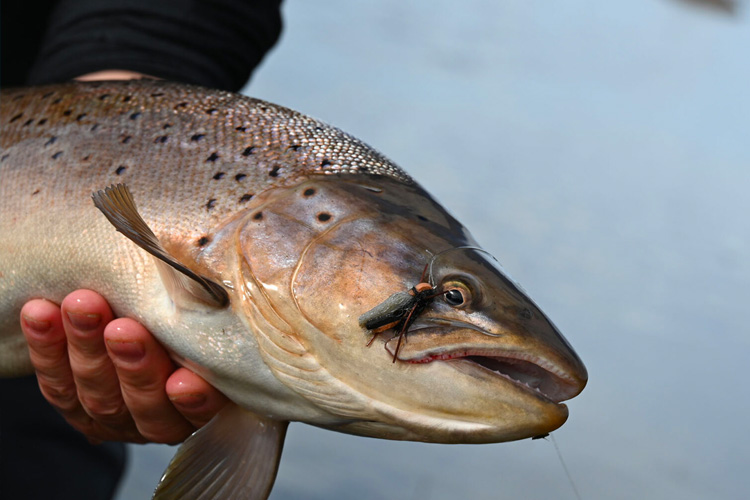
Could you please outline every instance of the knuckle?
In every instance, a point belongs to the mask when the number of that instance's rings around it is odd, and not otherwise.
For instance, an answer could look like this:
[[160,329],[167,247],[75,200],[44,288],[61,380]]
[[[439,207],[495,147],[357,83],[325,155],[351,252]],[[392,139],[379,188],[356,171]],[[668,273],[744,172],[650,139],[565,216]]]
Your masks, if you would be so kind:
[[120,397],[114,398],[110,397],[106,398],[81,394],[80,401],[88,414],[97,419],[108,419],[106,420],[116,419],[128,414],[129,412],[127,407]]
[[69,412],[74,410],[79,407],[80,403],[75,386],[66,384],[64,385],[53,383],[40,384],[40,388],[43,395],[48,402],[62,412]]
[[37,371],[49,371],[57,369],[61,366],[68,364],[65,341],[61,341],[48,344],[34,343],[29,343],[29,353],[32,364]]

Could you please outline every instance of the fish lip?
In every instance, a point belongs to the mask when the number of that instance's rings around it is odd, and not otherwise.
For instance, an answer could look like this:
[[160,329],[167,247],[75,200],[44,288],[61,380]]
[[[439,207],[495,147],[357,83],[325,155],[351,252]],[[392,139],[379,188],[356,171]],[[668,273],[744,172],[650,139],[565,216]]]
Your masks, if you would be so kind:
[[[579,379],[545,356],[505,347],[485,347],[457,346],[449,349],[443,346],[411,358],[405,358],[399,353],[399,361],[415,364],[422,364],[436,362],[447,362],[460,371],[468,371],[472,375],[510,381],[514,386],[544,402],[557,405],[574,397],[582,391],[586,381]],[[446,331],[468,329],[494,337],[502,337],[502,334],[485,331],[475,325],[468,324],[458,321],[433,320],[416,324],[409,332],[410,334],[440,326]]]

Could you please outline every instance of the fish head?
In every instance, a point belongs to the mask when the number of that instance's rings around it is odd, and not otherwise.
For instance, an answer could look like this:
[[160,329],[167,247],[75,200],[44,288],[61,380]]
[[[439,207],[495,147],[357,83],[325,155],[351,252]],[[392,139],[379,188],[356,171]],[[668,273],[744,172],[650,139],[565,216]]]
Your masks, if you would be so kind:
[[[255,209],[264,216],[250,215],[240,237],[249,318],[265,360],[278,379],[334,417],[328,420],[314,420],[309,423],[345,432],[382,438],[449,443],[479,443],[507,441],[542,435],[562,426],[569,412],[562,402],[580,393],[588,379],[584,365],[552,322],[488,253],[478,247],[467,231],[420,187],[380,178],[354,179],[343,177],[311,179],[293,188],[274,192]],[[406,293],[422,280],[435,292],[426,294],[422,310],[414,314],[407,331],[392,329],[374,335],[360,324],[360,317],[399,293]]]

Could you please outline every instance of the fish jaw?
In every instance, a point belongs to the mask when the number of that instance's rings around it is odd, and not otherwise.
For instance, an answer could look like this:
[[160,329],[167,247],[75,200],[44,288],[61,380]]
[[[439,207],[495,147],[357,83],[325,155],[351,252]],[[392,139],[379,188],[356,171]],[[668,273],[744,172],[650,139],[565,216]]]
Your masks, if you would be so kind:
[[[357,319],[393,294],[414,287],[431,256],[447,249],[476,245],[466,230],[417,186],[407,186],[385,179],[346,179],[331,177],[304,181],[292,189],[277,191],[258,201],[257,216],[251,215],[241,233],[239,244],[244,258],[243,282],[251,294],[257,323],[274,326],[257,328],[263,358],[281,381],[332,415],[338,416],[338,421],[308,421],[327,428],[374,437],[448,443],[498,442],[537,436],[558,428],[568,417],[568,408],[559,402],[579,393],[588,375],[570,346],[533,302],[482,251],[467,249],[448,252],[435,260],[429,275],[438,293],[445,284],[470,280],[481,292],[471,309],[452,309],[440,296],[433,299],[406,337],[404,349],[394,364],[389,339],[397,332],[383,333],[368,348],[369,335]],[[540,377],[539,387],[551,393],[546,396],[518,382]],[[505,368],[505,375],[498,375],[493,368]],[[506,373],[515,362],[517,372]],[[428,329],[421,323],[432,321]]]
[[[432,323],[428,320],[415,325],[409,332],[407,342],[399,349],[397,359],[402,362],[416,364],[444,362],[458,370],[474,374],[478,377],[500,378],[540,399],[555,403],[571,399],[582,391],[587,381],[587,374],[565,357],[544,349],[523,349],[511,344],[504,347],[502,340],[506,335],[478,330],[471,325],[446,324],[441,321]],[[384,347],[392,355],[396,353],[397,336],[386,341]],[[497,338],[491,343],[477,342],[478,334]]]

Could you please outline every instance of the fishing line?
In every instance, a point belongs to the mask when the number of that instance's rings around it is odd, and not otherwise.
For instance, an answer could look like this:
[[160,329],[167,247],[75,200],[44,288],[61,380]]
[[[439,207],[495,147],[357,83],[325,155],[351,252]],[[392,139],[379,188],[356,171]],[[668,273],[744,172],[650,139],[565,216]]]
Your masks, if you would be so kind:
[[564,460],[559,447],[552,433],[549,436],[553,444],[556,451],[558,457],[568,479],[573,490],[577,500],[583,500],[576,485],[574,481]]

